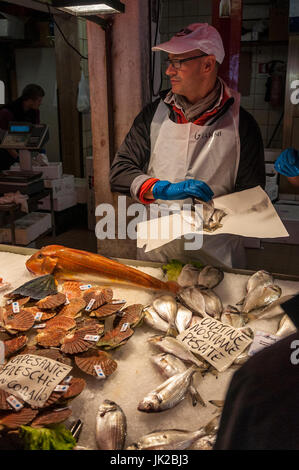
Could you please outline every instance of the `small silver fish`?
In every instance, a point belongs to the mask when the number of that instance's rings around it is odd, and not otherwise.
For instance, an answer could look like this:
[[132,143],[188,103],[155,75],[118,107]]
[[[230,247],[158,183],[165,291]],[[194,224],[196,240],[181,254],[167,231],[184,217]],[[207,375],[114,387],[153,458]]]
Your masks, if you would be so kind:
[[150,433],[142,437],[135,443],[126,448],[126,450],[182,450],[186,449],[191,446],[193,442],[199,438],[204,435],[204,430],[205,429],[201,428],[196,431],[192,431],[173,429],[164,430],[156,431]]
[[179,301],[188,308],[194,313],[201,316],[205,316],[205,301],[202,293],[202,289],[200,287],[196,286],[192,286],[184,289],[178,294]]
[[224,273],[218,268],[211,266],[207,265],[200,271],[197,279],[197,283],[196,284],[203,287],[211,289],[215,287],[222,281],[224,277]]
[[169,328],[169,324],[162,319],[158,314],[153,307],[149,306],[151,307],[147,307],[145,311],[144,322],[150,326],[155,329],[166,333],[167,332]]
[[219,296],[211,289],[202,289],[202,296],[204,297],[205,307],[205,313],[213,317],[218,320],[220,320],[220,317],[223,310],[223,307],[222,302]]
[[[165,377],[169,378],[179,373],[181,373],[187,370],[187,366],[183,362],[183,361],[176,357],[171,354],[162,353],[158,355],[152,356],[152,360],[154,363]],[[200,402],[202,406],[206,406],[206,404],[197,391],[192,383],[191,384],[189,390],[190,394],[192,398],[192,402],[193,406],[196,406],[197,402]]]
[[196,366],[192,366],[184,372],[175,375],[169,378],[155,389],[146,395],[138,405],[138,410],[146,412],[160,412],[174,407],[180,403],[185,397],[190,386],[192,377],[194,373],[200,371]]
[[189,450],[213,450],[214,445],[216,441],[217,435],[215,434],[208,434],[196,440],[188,449]]
[[274,283],[274,279],[272,275],[268,272],[264,270],[259,270],[251,276],[248,280],[246,287],[247,293],[251,291],[260,285],[262,286],[273,285]]
[[232,326],[235,328],[241,328],[245,326],[247,320],[244,315],[242,315],[240,311],[235,307],[230,305],[228,305],[223,311],[222,315],[221,316],[221,322]]
[[109,400],[105,400],[99,407],[96,418],[96,442],[99,449],[108,450],[122,450],[124,447],[127,430],[126,416],[120,406]]
[[204,368],[205,367],[204,363],[196,358],[183,343],[170,336],[155,336],[148,339],[148,342],[156,346],[164,352],[172,354],[177,357],[184,361],[192,363],[196,365],[200,368]]
[[294,324],[291,320],[288,315],[285,314],[282,318],[280,322],[279,327],[275,335],[281,338],[288,336],[296,331],[297,329]]
[[253,310],[260,309],[269,305],[276,300],[281,296],[281,288],[277,285],[269,285],[265,286],[261,285],[258,285],[246,295],[242,308],[242,313],[248,313]]
[[175,325],[179,333],[180,333],[186,330],[190,325],[192,318],[192,312],[188,309],[182,305],[179,305],[178,308],[176,317],[175,321]]
[[178,306],[174,297],[170,295],[163,295],[158,297],[153,301],[152,305],[153,307],[163,320],[167,321],[171,327],[175,327],[175,320]]
[[178,284],[182,287],[188,287],[196,285],[199,282],[197,282],[200,271],[198,268],[190,264],[186,264],[182,269],[177,279]]

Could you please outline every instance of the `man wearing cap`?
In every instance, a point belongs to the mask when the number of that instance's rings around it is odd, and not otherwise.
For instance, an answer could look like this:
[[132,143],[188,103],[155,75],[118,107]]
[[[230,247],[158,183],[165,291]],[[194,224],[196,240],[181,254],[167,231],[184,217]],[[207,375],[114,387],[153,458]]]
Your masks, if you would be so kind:
[[[204,201],[208,201],[215,197],[265,184],[264,150],[260,131],[253,117],[240,107],[240,94],[229,88],[217,74],[225,54],[221,37],[215,28],[205,23],[195,23],[176,34],[167,42],[154,47],[154,51],[165,50],[168,54],[166,74],[170,79],[172,89],[161,94],[161,98],[146,106],[136,118],[130,130],[116,155],[111,168],[110,182],[112,191],[122,192],[145,204],[156,202],[170,203],[174,201],[189,202],[195,197]],[[203,262],[209,262],[211,255],[225,265],[237,267],[245,267],[245,253],[240,237],[229,235],[203,236],[203,248],[196,252],[192,249],[187,254],[182,240],[177,240],[145,255],[139,252],[138,258],[162,261],[173,258],[184,260],[191,259],[199,259]]]

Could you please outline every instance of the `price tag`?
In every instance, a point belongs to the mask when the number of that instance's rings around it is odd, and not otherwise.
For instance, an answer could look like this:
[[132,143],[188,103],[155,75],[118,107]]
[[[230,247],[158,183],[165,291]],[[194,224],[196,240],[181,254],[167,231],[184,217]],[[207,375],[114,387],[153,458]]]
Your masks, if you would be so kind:
[[100,338],[100,336],[96,335],[85,335],[83,339],[86,341],[90,341],[97,342]]
[[119,300],[115,299],[117,300],[113,300],[112,299],[111,304],[117,304],[115,305],[125,303],[127,302],[124,300]]
[[68,390],[69,386],[70,385],[57,385],[54,390],[54,391],[59,392],[66,392]]
[[71,409],[71,406],[66,406],[68,407],[57,408],[52,411],[57,411],[57,412],[66,410],[67,409]]
[[70,303],[70,302],[66,294],[66,300],[64,304],[65,305],[71,304]]
[[46,323],[41,323],[43,324],[34,325],[33,328],[37,329],[41,328],[42,329],[46,327]]
[[73,377],[74,376],[69,375],[71,376],[67,376],[64,380],[64,382],[68,384],[69,383],[70,383]]
[[98,378],[105,379],[106,377],[102,369],[101,365],[94,365],[94,368],[97,374]]
[[0,341],[0,365],[4,364],[5,362],[5,345],[3,341]]
[[42,318],[43,314],[43,312],[37,312],[34,318],[37,322],[38,321]]
[[22,407],[23,409],[23,404],[18,401],[13,395],[11,395],[7,397],[6,401],[17,411],[19,411]]
[[280,338],[274,335],[261,331],[256,331],[253,341],[248,352],[248,356],[252,356],[258,352],[266,347],[271,345],[278,341]]
[[85,309],[87,311],[91,310],[91,309],[93,306],[96,300],[97,299],[92,298]]
[[13,302],[12,305],[13,313],[19,313],[20,311],[20,307],[18,302]]
[[127,331],[128,327],[129,329],[130,323],[124,323],[121,328],[120,331],[120,332],[124,332]]
[[80,290],[87,290],[91,288],[93,286],[89,284],[87,285],[82,285],[80,286]]

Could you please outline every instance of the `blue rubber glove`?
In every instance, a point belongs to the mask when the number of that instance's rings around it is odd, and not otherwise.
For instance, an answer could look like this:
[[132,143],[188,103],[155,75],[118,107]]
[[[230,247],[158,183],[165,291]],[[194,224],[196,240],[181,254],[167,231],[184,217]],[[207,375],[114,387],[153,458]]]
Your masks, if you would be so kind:
[[195,197],[202,200],[206,202],[213,198],[214,194],[210,187],[203,181],[190,179],[177,183],[171,183],[168,181],[160,181],[156,182],[153,188],[153,195],[155,199],[168,200],[179,200],[186,199],[190,197]]
[[292,177],[299,176],[299,152],[293,148],[290,148],[283,151],[279,156],[276,161],[274,166],[276,171],[281,174],[288,177]]

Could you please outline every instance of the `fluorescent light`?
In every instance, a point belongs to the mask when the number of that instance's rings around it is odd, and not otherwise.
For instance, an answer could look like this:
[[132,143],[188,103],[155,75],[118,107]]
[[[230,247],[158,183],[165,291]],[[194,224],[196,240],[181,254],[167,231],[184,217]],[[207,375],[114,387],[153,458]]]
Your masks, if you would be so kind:
[[88,0],[74,0],[73,2],[69,0],[63,1],[56,0],[52,1],[52,5],[68,13],[75,15],[82,16],[89,15],[104,14],[124,12],[124,4],[119,1],[109,0],[101,2],[95,3],[96,0],[92,1]]

